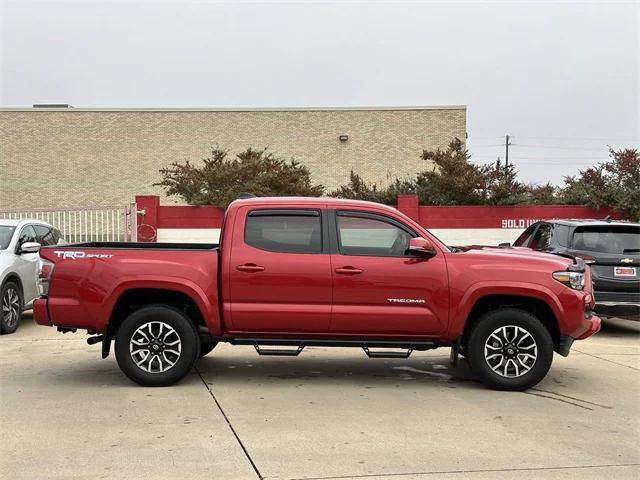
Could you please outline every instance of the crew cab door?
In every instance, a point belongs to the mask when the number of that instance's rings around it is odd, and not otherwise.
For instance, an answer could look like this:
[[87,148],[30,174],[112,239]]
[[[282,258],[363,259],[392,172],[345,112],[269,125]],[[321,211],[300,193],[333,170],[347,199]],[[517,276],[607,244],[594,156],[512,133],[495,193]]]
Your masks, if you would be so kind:
[[320,208],[298,208],[266,209],[247,206],[238,209],[231,244],[221,247],[231,249],[228,271],[229,295],[225,298],[228,327],[231,332],[250,333],[327,333],[331,309],[331,276],[330,259],[326,229],[326,211]]
[[384,215],[361,211],[329,211],[330,222],[333,229],[331,262],[333,277],[333,306],[330,331],[337,334],[406,336],[413,335],[436,335],[446,330],[448,321],[449,299],[446,265],[443,253],[439,251],[431,258],[413,256],[406,253],[410,238],[419,236],[416,231],[399,221]]

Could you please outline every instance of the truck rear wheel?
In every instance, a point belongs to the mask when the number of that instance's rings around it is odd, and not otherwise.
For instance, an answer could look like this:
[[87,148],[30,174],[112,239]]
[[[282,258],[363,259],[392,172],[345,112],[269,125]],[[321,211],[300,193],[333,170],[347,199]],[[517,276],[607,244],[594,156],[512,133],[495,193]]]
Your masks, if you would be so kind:
[[200,342],[194,325],[181,311],[165,305],[152,305],[140,309],[128,316],[117,331],[115,342],[115,352],[118,365],[125,375],[138,384],[145,386],[168,386],[184,378],[191,370],[200,353]]
[[470,366],[483,383],[491,388],[499,390],[522,391],[534,386],[544,378],[551,366],[553,355],[553,342],[550,334],[544,325],[533,315],[526,311],[514,308],[505,308],[487,313],[481,317],[473,327],[468,340],[466,351]]

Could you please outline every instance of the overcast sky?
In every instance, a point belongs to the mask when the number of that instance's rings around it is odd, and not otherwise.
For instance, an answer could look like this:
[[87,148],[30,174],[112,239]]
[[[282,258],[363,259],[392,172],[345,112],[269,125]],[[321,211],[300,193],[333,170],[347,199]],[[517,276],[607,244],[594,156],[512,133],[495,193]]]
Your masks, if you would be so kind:
[[630,2],[308,2],[66,1],[0,0],[0,106],[25,108],[35,103],[69,103],[77,107],[179,107],[468,105],[468,145],[476,162],[488,162],[504,156],[504,134],[512,135],[510,154],[525,181],[559,183],[563,176],[607,157],[607,146],[640,146],[640,2]]

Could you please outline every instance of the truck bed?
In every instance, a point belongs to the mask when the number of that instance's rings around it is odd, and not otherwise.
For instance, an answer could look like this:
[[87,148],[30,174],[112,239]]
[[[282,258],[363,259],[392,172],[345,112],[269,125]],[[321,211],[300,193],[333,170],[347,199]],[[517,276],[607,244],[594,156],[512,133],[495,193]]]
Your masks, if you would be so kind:
[[194,250],[208,250],[217,249],[220,245],[217,243],[159,243],[135,242],[97,242],[92,242],[77,243],[61,245],[60,247],[69,248],[67,247],[90,248],[113,249],[149,249]]

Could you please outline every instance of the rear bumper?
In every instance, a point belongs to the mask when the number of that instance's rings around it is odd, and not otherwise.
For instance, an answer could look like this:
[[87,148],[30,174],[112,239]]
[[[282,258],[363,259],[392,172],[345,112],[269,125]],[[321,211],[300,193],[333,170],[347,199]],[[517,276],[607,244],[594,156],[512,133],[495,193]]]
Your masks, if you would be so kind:
[[33,311],[35,320],[37,324],[48,326],[52,326],[48,313],[47,306],[47,298],[37,298],[33,303]]
[[640,292],[626,292],[604,291],[595,291],[594,296],[596,301],[595,310],[599,315],[610,317],[637,317],[640,321]]

